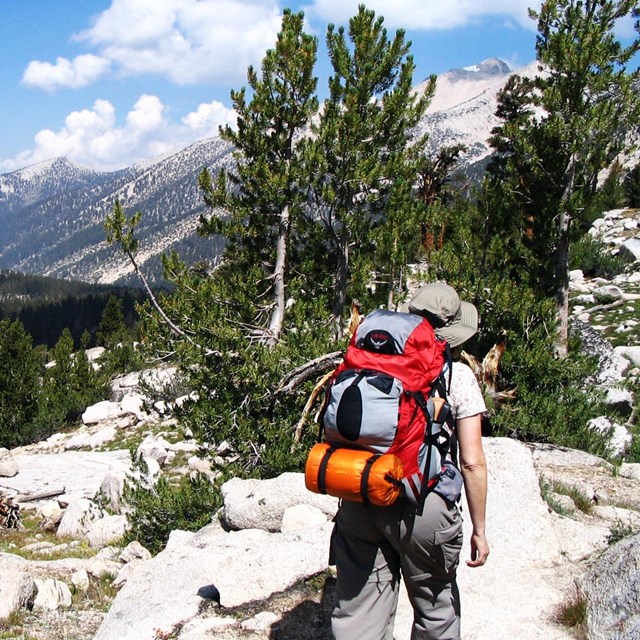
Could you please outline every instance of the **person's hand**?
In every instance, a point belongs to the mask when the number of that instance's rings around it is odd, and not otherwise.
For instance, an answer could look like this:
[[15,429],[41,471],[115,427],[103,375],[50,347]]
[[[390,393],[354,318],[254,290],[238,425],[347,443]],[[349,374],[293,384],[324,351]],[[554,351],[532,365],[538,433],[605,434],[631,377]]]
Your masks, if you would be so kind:
[[471,537],[470,544],[471,542],[471,559],[465,563],[470,567],[478,567],[485,564],[490,553],[488,544],[484,533],[480,534],[474,532]]

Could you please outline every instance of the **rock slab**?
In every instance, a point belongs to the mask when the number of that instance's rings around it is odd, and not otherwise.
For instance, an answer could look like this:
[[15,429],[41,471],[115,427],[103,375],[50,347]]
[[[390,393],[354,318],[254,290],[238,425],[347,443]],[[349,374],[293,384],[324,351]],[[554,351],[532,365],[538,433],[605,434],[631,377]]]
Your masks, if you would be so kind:
[[154,558],[140,566],[129,578],[115,599],[94,640],[155,640],[159,633],[169,633],[179,624],[196,617],[200,606],[214,593],[219,595],[221,607],[233,607],[251,601],[264,599],[324,570],[327,566],[329,542],[332,525],[328,522],[322,527],[293,533],[272,533],[254,529],[227,533],[218,523],[211,524],[185,540],[183,544],[175,541]]
[[594,564],[583,580],[583,587],[587,600],[587,620],[588,636],[590,640],[637,640],[640,636],[640,534],[636,534],[617,543],[607,550]]

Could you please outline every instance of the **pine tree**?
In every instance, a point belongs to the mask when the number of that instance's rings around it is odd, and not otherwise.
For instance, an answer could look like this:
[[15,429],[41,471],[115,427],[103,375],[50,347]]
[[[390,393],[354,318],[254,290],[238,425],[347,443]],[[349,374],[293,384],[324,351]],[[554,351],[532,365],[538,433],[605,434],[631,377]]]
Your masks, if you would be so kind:
[[308,162],[316,168],[313,190],[314,214],[323,224],[335,269],[333,315],[337,327],[347,303],[348,290],[356,297],[364,295],[373,270],[383,259],[390,288],[394,286],[398,268],[405,259],[403,238],[398,235],[404,232],[413,239],[420,235],[414,186],[417,178],[417,165],[426,141],[424,137],[413,140],[414,129],[424,112],[435,88],[435,77],[420,98],[416,96],[412,86],[414,63],[409,53],[411,44],[400,29],[390,40],[381,18],[360,5],[358,14],[350,20],[348,31],[328,25],[327,46],[334,73],[329,82],[329,97],[324,103],[316,133],[316,141],[309,151]]
[[123,304],[122,300],[115,295],[111,295],[108,299],[103,312],[96,335],[97,345],[112,348],[119,342],[123,340],[127,333],[124,315],[122,308]]
[[290,271],[289,259],[290,245],[306,194],[307,179],[301,159],[301,137],[318,106],[315,94],[317,79],[313,76],[316,59],[317,40],[303,31],[304,15],[285,10],[275,48],[268,51],[262,61],[260,76],[252,66],[248,70],[248,83],[252,95],[248,102],[245,87],[230,94],[238,117],[237,130],[227,126],[219,132],[222,138],[234,145],[236,168],[228,172],[221,171],[214,183],[208,171],[203,171],[200,180],[206,203],[212,207],[221,207],[230,214],[229,219],[202,216],[200,232],[204,234],[222,233],[229,243],[225,256],[239,269],[265,264],[261,297],[269,290],[271,301],[268,326],[264,332],[267,342],[272,344],[278,341],[283,328],[287,285]]
[[34,348],[31,339],[20,322],[0,319],[0,447],[11,447],[29,440],[26,435],[30,430],[38,412],[38,401],[40,390],[40,379],[44,371],[42,359]]
[[557,349],[560,355],[566,354],[568,330],[568,281],[569,248],[572,237],[572,223],[582,215],[596,195],[599,173],[627,148],[626,132],[638,119],[640,104],[634,85],[638,77],[637,69],[629,74],[626,67],[640,48],[639,38],[624,48],[616,37],[615,28],[621,18],[640,15],[637,3],[631,0],[546,0],[539,11],[529,11],[538,24],[536,47],[540,73],[534,80],[515,79],[506,87],[500,99],[506,120],[496,132],[494,140],[497,151],[504,155],[501,171],[511,184],[512,200],[516,203],[528,244],[544,250],[553,260],[545,265],[545,280],[553,287],[557,301],[559,330]]
[[51,353],[52,359],[43,376],[39,402],[37,422],[40,436],[45,437],[61,426],[76,420],[88,406],[102,398],[104,391],[104,384],[100,385],[98,378],[84,352],[74,352],[74,342],[69,329],[64,329]]

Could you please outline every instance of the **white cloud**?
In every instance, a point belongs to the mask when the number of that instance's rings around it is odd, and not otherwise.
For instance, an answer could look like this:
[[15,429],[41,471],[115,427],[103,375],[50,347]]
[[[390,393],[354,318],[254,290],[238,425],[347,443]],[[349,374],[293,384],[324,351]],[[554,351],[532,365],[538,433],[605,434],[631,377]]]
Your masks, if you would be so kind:
[[[164,77],[180,85],[203,82],[220,83],[244,82],[247,65],[260,63],[266,49],[272,47],[281,24],[282,0],[111,0],[110,6],[94,17],[90,26],[73,37],[76,43],[92,50],[71,60],[60,58],[55,62],[31,61],[23,75],[23,84],[51,91],[61,87],[76,88],[86,86],[101,77],[109,70],[122,76],[152,74]],[[384,16],[386,26],[416,29],[449,29],[469,24],[483,17],[498,16],[535,29],[535,25],[527,16],[527,6],[541,3],[534,0],[420,0],[368,0],[367,6]],[[304,9],[309,17],[316,20],[322,34],[327,22],[344,23],[356,13],[360,0],[312,0]]]
[[110,65],[109,61],[104,58],[91,54],[84,54],[78,56],[71,61],[62,57],[58,57],[55,64],[38,61],[31,61],[24,72],[22,80],[23,84],[50,92],[62,87],[77,88],[86,86],[94,82],[106,73]]
[[[392,2],[385,0],[367,0],[366,7],[385,17],[385,25],[389,27],[411,29],[450,29],[467,25],[482,17],[498,16],[512,19],[521,25],[535,30],[535,23],[528,18],[528,7],[541,5],[541,0],[444,0],[396,0]],[[356,14],[360,0],[315,0],[312,4],[306,6],[305,11],[310,15],[328,22],[334,22],[338,24],[345,24],[349,18]]]
[[229,125],[233,127],[236,125],[237,115],[234,111],[228,108],[218,101],[199,105],[196,111],[190,113],[181,120],[189,128],[203,137],[218,135],[218,130],[221,125]]
[[138,133],[142,133],[152,131],[159,128],[163,123],[163,114],[164,107],[161,101],[156,96],[148,95],[142,95],[135,104],[133,110],[129,112],[126,118],[127,128]]
[[74,37],[77,41],[91,45],[122,75],[156,74],[167,77],[177,84],[204,82],[236,81],[244,79],[247,65],[259,63],[267,48],[272,47],[281,23],[281,12],[276,0],[112,0],[111,6],[95,18],[91,27]]
[[96,100],[91,108],[72,112],[65,119],[64,126],[57,131],[43,129],[34,136],[34,148],[22,152],[15,157],[0,163],[0,170],[10,171],[54,157],[64,156],[71,160],[98,170],[115,170],[163,154],[179,150],[200,139],[216,135],[220,124],[235,124],[235,113],[218,102],[202,104],[193,112],[185,116],[179,125],[168,122],[165,116],[165,106],[158,97],[151,95],[142,95],[125,116],[123,125],[118,125],[115,107],[108,100]]

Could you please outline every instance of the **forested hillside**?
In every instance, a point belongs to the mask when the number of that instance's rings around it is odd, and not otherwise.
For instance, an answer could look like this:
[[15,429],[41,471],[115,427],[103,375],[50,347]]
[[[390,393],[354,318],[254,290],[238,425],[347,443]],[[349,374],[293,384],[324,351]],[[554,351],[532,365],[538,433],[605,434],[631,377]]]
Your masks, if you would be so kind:
[[89,334],[89,346],[94,346],[99,323],[110,296],[114,295],[122,301],[122,309],[125,322],[129,327],[133,327],[137,319],[135,304],[144,300],[144,295],[140,289],[130,289],[91,284],[84,282],[67,280],[0,270],[0,320],[4,318],[20,321],[36,345],[54,346],[65,328],[70,330],[76,348],[80,348],[82,336],[85,331]]

